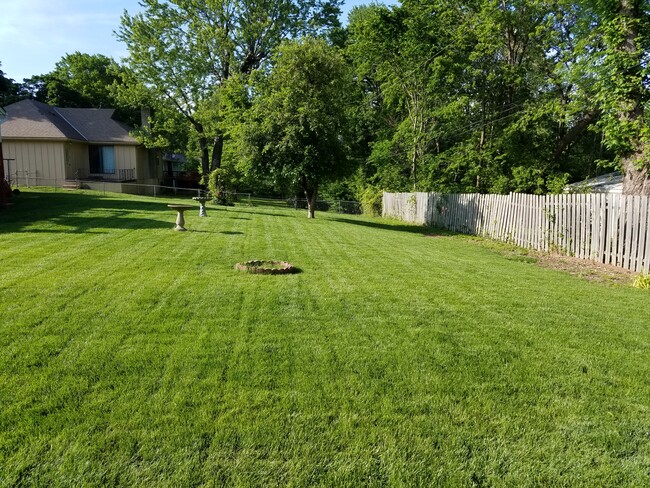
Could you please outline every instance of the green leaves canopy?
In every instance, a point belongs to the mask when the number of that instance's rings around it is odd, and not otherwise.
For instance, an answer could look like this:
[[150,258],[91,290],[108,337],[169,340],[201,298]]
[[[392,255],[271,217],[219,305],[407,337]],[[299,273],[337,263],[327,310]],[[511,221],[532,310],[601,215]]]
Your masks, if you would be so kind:
[[242,129],[242,152],[249,166],[249,170],[261,176],[269,175],[278,182],[283,181],[300,182],[308,200],[315,199],[320,183],[333,180],[342,175],[348,167],[349,118],[348,113],[352,88],[349,68],[341,53],[321,39],[305,38],[299,41],[287,42],[281,46],[273,60],[274,67],[269,76],[260,86],[247,122]]
[[129,51],[128,63],[136,79],[150,90],[159,105],[170,107],[182,114],[198,136],[204,175],[221,164],[223,145],[229,129],[223,122],[224,103],[219,93],[229,81],[234,73],[249,73],[260,66],[282,39],[307,33],[316,33],[338,24],[337,16],[340,0],[317,1],[313,0],[169,0],[143,0],[144,12],[134,15],[124,13],[118,38],[127,44]]

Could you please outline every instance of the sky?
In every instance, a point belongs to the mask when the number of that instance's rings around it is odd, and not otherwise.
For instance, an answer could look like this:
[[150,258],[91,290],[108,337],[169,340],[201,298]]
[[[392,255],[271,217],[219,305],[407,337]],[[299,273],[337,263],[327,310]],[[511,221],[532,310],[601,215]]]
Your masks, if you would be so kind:
[[[122,13],[125,9],[132,14],[141,10],[137,0],[2,0],[0,20],[0,68],[6,76],[19,82],[34,75],[50,73],[63,56],[77,51],[90,54],[102,54],[119,60],[127,55],[126,47],[115,39],[113,32],[118,29]],[[371,0],[346,0],[342,8],[342,19],[344,23],[350,9],[357,5],[368,4]],[[397,0],[384,0],[379,3],[396,4]]]

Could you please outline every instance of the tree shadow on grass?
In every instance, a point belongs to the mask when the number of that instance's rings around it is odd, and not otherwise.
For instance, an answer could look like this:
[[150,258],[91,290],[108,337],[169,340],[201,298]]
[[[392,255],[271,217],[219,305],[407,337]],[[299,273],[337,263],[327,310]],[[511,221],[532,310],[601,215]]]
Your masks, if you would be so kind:
[[450,236],[455,234],[443,229],[397,222],[397,223],[351,219],[342,217],[337,217],[332,219],[333,221],[361,226],[377,229],[410,233],[417,234],[428,237],[439,236]]
[[[14,205],[0,213],[0,233],[19,232],[70,233],[100,232],[105,229],[160,229],[173,227],[175,215],[167,206],[166,200],[159,203],[132,200],[128,200],[77,193],[57,192],[24,192],[13,198]],[[169,211],[169,221],[152,218],[144,214],[165,212]],[[61,225],[61,230],[55,227]]]
[[[276,213],[259,211],[255,211],[237,210],[238,213],[243,213],[255,215],[265,215],[269,216],[287,218],[285,217],[290,217],[292,216],[281,213]],[[242,219],[251,220],[248,218],[244,218]],[[232,217],[235,218],[242,218],[240,217]],[[289,209],[287,210],[291,210],[293,209]]]

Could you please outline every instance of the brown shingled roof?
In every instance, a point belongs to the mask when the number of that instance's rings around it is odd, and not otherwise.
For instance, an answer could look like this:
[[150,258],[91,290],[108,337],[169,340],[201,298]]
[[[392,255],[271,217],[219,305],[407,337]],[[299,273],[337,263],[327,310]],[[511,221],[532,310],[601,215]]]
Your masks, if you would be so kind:
[[115,109],[70,108],[55,108],[55,111],[61,116],[89,142],[133,144],[138,144],[138,141],[129,135],[129,127],[119,122],[112,118]]
[[138,144],[137,140],[130,136],[128,126],[113,119],[114,109],[62,108],[58,108],[33,100],[23,100],[5,107],[8,117],[2,128],[2,136],[7,139],[37,139],[85,141],[93,143],[105,143]]

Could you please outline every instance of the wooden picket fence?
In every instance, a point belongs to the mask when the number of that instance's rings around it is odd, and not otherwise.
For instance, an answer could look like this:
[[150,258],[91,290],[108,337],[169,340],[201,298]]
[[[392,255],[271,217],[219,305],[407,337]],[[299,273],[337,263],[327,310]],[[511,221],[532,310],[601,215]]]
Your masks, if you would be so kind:
[[650,269],[650,198],[646,196],[631,196],[616,194],[583,194],[533,195],[513,193],[506,195],[418,193],[383,193],[383,216],[420,224],[444,228],[456,232],[479,235],[511,243],[522,247],[573,256],[613,265],[634,271],[648,273]]

